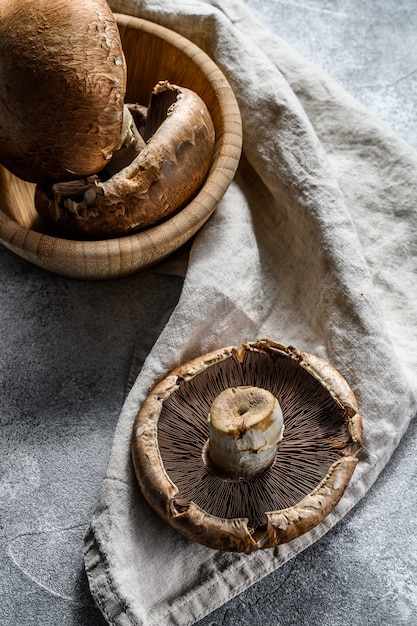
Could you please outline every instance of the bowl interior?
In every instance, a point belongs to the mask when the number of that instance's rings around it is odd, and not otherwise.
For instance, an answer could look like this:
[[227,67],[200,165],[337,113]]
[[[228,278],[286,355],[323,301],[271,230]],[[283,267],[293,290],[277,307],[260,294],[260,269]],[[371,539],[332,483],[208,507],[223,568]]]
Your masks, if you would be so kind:
[[[0,166],[0,242],[28,260],[55,272],[81,278],[104,278],[128,274],[166,257],[191,237],[209,217],[233,178],[240,157],[241,143],[240,117],[235,98],[224,76],[210,58],[195,45],[174,32],[148,21],[116,14],[128,69],[126,102],[147,105],[152,89],[158,81],[165,80],[193,89],[205,101],[212,116],[216,133],[216,142],[212,166],[206,181],[193,201],[175,216],[143,233],[137,233],[120,239],[117,246],[113,240],[94,242],[67,240],[40,219],[34,207],[34,185],[20,180]],[[120,257],[129,248],[129,258],[122,263]],[[48,247],[48,254],[42,254],[42,246]],[[72,267],[76,260],[77,268]]]

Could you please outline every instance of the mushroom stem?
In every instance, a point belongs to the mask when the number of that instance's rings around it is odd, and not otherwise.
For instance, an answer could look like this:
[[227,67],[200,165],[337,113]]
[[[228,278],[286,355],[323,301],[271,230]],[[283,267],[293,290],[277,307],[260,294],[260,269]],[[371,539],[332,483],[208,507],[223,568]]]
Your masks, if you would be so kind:
[[283,437],[284,427],[282,410],[277,400],[273,394],[265,389],[252,386],[229,387],[216,397],[210,407],[209,420],[208,460],[214,471],[218,471],[226,477],[234,479],[251,479],[268,468],[274,460],[278,443]]
[[142,150],[146,145],[145,141],[138,130],[133,117],[127,105],[124,105],[123,114],[123,125],[118,143],[115,147],[111,158],[102,172],[106,178],[110,178],[115,174],[119,172],[130,164]]

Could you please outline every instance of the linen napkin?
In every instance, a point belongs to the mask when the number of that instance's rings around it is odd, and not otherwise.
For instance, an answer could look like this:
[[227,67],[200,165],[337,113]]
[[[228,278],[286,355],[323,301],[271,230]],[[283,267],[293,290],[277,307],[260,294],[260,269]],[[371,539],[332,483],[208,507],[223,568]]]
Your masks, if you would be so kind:
[[[192,0],[115,0],[110,3],[114,11],[127,13],[160,23],[191,39],[211,56],[226,75],[238,99],[243,121],[243,153],[237,176],[215,212],[192,243],[180,300],[148,355],[126,399],[116,431],[106,477],[85,542],[85,563],[91,591],[107,622],[120,626],[184,626],[195,622],[300,552],[336,524],[367,492],[390,457],[416,412],[417,294],[415,275],[417,267],[417,160],[413,152],[385,125],[373,117],[340,87],[257,22],[241,0],[204,1]],[[218,552],[190,542],[160,519],[145,502],[135,482],[130,455],[131,429],[136,412],[153,384],[182,362],[213,349],[265,337],[317,354],[331,362],[348,380],[358,398],[364,423],[364,447],[351,483],[336,509],[315,529],[288,544],[249,555]]]

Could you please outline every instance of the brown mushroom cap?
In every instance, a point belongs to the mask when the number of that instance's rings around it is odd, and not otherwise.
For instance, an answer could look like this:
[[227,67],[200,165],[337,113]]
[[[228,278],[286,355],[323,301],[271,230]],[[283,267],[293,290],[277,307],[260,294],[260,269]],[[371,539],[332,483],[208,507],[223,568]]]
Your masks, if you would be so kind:
[[36,186],[35,203],[38,212],[45,219],[53,222],[65,232],[74,236],[97,239],[129,234],[156,224],[169,217],[191,200],[201,186],[212,164],[215,136],[213,122],[204,101],[192,90],[160,80],[152,92],[146,118],[140,126],[144,144],[133,159],[126,166],[107,177],[107,169],[93,177],[79,181],[78,189],[71,183]]
[[[187,537],[209,547],[223,550],[248,552],[277,545],[294,539],[317,525],[334,507],[341,498],[357,464],[357,453],[362,443],[362,422],[354,394],[341,374],[319,357],[265,339],[212,352],[177,368],[153,389],[138,412],[133,429],[132,454],[137,480],[146,499],[159,515]],[[207,417],[214,399],[226,388],[247,385],[258,386],[271,392],[278,400],[283,413],[285,430],[273,464],[251,479],[231,478],[216,472],[205,460],[209,430]]]
[[19,178],[32,182],[46,182],[66,180],[95,173],[105,166],[118,142],[122,125],[126,70],[118,28],[110,8],[105,0],[72,0],[68,2],[49,0],[3,0],[0,5],[0,162]]

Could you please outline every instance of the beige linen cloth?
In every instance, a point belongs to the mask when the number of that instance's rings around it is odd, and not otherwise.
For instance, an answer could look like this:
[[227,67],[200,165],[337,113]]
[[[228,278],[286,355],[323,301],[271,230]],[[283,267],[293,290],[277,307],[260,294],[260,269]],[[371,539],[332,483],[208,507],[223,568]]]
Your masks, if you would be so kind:
[[[116,0],[110,3],[113,9],[155,21],[181,33],[203,48],[223,70],[236,94],[242,114],[244,139],[242,161],[236,178],[215,213],[193,242],[180,300],[145,361],[122,410],[101,495],[85,543],[85,560],[91,591],[109,623],[117,625],[180,626],[193,623],[276,568],[323,535],[367,492],[391,455],[416,412],[417,310],[417,160],[413,152],[387,127],[372,116],[332,80],[312,66],[285,43],[256,22],[241,0],[200,1],[196,0]],[[364,449],[350,486],[336,509],[316,528],[291,543],[249,555],[222,553],[191,543],[158,518],[142,498],[134,480],[130,455],[131,428],[137,410],[152,385],[178,364],[207,351],[266,336],[325,357],[344,374],[357,395],[364,421]]]

